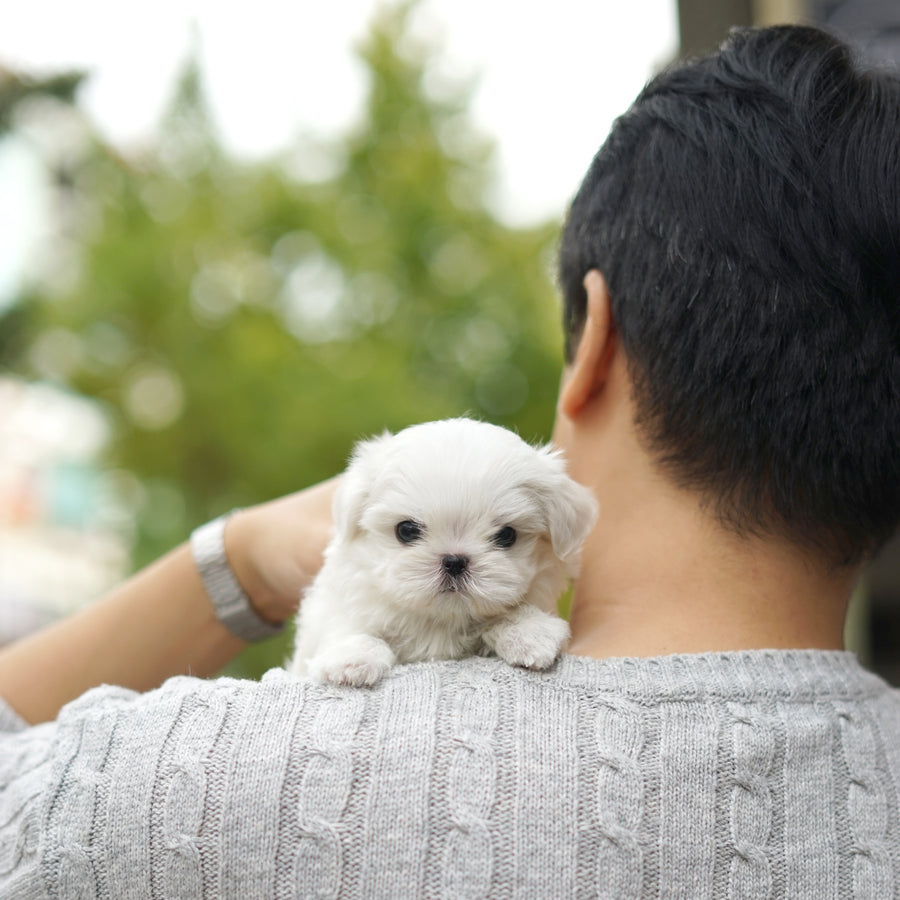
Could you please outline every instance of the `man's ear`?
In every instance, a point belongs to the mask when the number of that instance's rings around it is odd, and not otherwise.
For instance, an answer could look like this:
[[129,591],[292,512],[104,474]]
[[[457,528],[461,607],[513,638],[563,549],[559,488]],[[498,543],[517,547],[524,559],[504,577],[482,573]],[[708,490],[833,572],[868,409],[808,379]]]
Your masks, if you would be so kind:
[[610,295],[603,275],[599,270],[593,269],[585,275],[584,284],[587,297],[585,322],[573,360],[567,368],[566,377],[559,394],[559,408],[569,419],[574,419],[603,388],[614,356],[616,337],[612,319]]

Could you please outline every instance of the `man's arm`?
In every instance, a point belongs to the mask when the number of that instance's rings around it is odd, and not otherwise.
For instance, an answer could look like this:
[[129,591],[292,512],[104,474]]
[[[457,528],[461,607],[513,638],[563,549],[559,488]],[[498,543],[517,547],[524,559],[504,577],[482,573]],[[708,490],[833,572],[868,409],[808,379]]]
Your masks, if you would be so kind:
[[[0,650],[0,695],[30,724],[55,718],[61,706],[94,686],[107,682],[144,692],[170,677],[181,673],[205,677],[216,672],[242,649],[245,643],[230,633],[217,619],[186,543],[129,579],[90,607]],[[285,621],[295,612],[301,593],[317,572],[331,529],[331,498],[335,484],[333,480],[273,502],[239,512],[229,519],[225,534],[226,552],[232,569],[260,616],[273,623]]]

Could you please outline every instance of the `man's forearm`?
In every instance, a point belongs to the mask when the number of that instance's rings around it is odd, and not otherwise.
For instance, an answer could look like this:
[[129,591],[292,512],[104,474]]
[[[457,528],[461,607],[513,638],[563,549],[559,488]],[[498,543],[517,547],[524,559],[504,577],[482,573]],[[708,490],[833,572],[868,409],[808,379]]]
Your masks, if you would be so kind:
[[215,673],[241,650],[245,643],[232,635],[216,618],[186,543],[129,579],[103,599],[72,616],[0,650],[0,695],[28,722],[35,723],[55,718],[61,706],[97,684],[111,683],[141,691],[150,689],[176,674],[191,674],[203,677]]
[[[0,695],[27,721],[35,723],[55,718],[61,706],[96,685],[107,683],[144,691],[177,674],[189,674],[204,677],[215,673],[245,646],[218,619],[193,558],[187,542],[132,577],[89,608],[0,650]],[[332,533],[331,506],[338,479],[333,479],[286,496],[239,512],[229,518],[224,535],[224,548],[230,568],[259,618],[272,624],[287,621],[296,611],[302,591],[321,566],[323,550]]]

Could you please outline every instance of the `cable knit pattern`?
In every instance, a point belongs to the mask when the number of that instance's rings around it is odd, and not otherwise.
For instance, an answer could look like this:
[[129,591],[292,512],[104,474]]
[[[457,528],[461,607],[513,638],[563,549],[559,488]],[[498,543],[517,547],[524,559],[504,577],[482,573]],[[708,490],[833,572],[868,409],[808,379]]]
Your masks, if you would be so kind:
[[735,855],[731,867],[731,896],[746,898],[766,898],[771,895],[772,883],[771,863],[767,853],[772,824],[773,799],[769,779],[774,759],[773,735],[754,710],[745,705],[730,703],[727,708],[735,720],[732,729],[732,746],[735,770],[731,803],[731,829]]
[[448,776],[447,805],[452,827],[444,854],[443,892],[444,896],[469,900],[487,896],[492,877],[493,853],[490,825],[490,815],[495,801],[497,762],[494,754],[493,733],[497,724],[497,691],[495,685],[469,682],[463,684],[454,698],[452,713],[454,746]]
[[597,858],[595,875],[598,897],[625,900],[640,897],[643,881],[643,854],[638,833],[644,816],[644,776],[639,762],[644,745],[644,724],[638,708],[633,703],[611,701],[600,706],[595,719],[595,738],[599,753],[594,813],[602,838]]
[[323,696],[316,698],[310,705],[311,720],[306,733],[295,732],[295,737],[306,744],[296,761],[297,795],[293,812],[296,818],[296,831],[289,827],[295,847],[291,869],[289,896],[305,896],[323,898],[337,898],[340,888],[343,864],[340,825],[353,783],[353,753],[354,739],[365,707],[366,693],[362,691],[340,691],[332,689]]
[[880,761],[874,732],[871,724],[862,713],[842,703],[837,709],[844,757],[849,777],[849,795],[847,801],[850,827],[853,839],[852,896],[856,898],[885,898],[894,896],[894,880],[891,862],[892,850],[895,857],[898,851],[896,838],[892,845],[888,843],[890,816],[887,795],[883,781],[884,776],[879,770]]
[[212,693],[196,701],[187,703],[180,720],[183,726],[174,730],[158,774],[161,799],[161,892],[166,897],[182,896],[197,897],[202,895],[203,876],[199,846],[200,831],[204,818],[208,784],[206,765],[225,715],[226,703],[224,696]]
[[18,900],[97,897],[106,900],[333,898],[343,900],[470,898],[665,898],[669,900],[885,898],[895,896],[900,877],[900,695],[843,652],[757,652],[599,661],[566,656],[548,673],[527,672],[489,658],[398,666],[373,689],[334,688],[295,680],[277,669],[259,682],[176,678],[144,696],[108,686],[89,692],[64,709],[56,722],[30,729],[0,702],[0,897]]
[[95,860],[100,850],[92,842],[93,825],[103,816],[102,799],[108,786],[102,770],[116,723],[115,714],[105,716],[96,711],[79,721],[67,735],[59,755],[62,771],[60,782],[52,803],[49,830],[54,839],[55,851],[49,858],[50,866],[49,879],[61,896],[87,900],[98,896],[98,875],[95,869]]

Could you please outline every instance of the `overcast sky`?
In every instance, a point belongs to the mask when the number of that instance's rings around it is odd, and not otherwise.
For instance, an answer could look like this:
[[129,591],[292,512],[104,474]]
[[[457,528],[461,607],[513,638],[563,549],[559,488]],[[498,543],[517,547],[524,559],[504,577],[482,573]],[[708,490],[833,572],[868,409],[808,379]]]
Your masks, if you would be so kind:
[[[377,5],[377,0],[258,0],[242,5],[214,0],[159,0],[141,5],[112,0],[31,0],[0,7],[0,65],[41,74],[75,66],[92,74],[81,95],[82,105],[103,135],[126,148],[150,134],[172,91],[173,78],[189,53],[192,29],[196,29],[211,108],[226,146],[239,155],[257,157],[279,151],[301,131],[328,136],[347,126],[358,113],[364,89],[363,72],[351,53]],[[677,45],[675,0],[557,0],[531,3],[520,0],[423,0],[415,16],[417,30],[442,37],[447,73],[479,75],[472,112],[482,131],[497,140],[500,177],[496,207],[509,222],[526,223],[561,214],[614,118],[627,105],[654,70],[672,58]],[[0,295],[33,226],[28,208],[34,174],[23,168],[21,154],[0,149]]]

